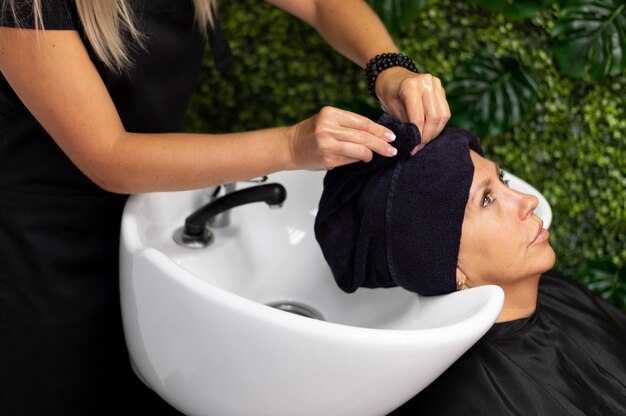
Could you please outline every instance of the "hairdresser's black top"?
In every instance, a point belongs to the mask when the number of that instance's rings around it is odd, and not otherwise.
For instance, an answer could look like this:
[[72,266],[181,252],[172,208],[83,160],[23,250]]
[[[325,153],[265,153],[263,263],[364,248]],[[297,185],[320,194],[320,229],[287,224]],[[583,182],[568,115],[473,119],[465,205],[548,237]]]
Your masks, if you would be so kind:
[[[10,264],[9,273],[18,276],[28,272],[37,275],[64,274],[79,269],[105,269],[109,279],[116,279],[118,232],[121,213],[126,197],[109,193],[99,188],[78,170],[20,101],[4,78],[0,76],[0,199],[2,238],[12,237],[0,251],[0,264]],[[117,108],[126,129],[133,132],[175,132],[184,130],[184,116],[189,103],[201,63],[205,41],[194,23],[193,1],[137,0],[131,2],[139,29],[147,36],[144,48],[132,48],[133,68],[124,76],[116,76],[105,68],[88,47],[89,52]],[[47,0],[42,2],[45,29],[82,30],[73,0]],[[18,1],[22,6],[18,11],[22,27],[33,27],[30,1]],[[3,26],[15,26],[11,12],[5,9],[2,22]],[[19,260],[24,257],[26,247],[39,253],[38,257]],[[85,301],[93,305],[93,299]]]
[[[132,57],[135,63],[129,73],[120,77],[113,75],[90,53],[117,108],[126,129],[133,132],[175,132],[184,130],[184,117],[193,90],[200,65],[205,42],[194,23],[194,10],[191,0],[178,1],[156,0],[133,0],[132,4],[136,15],[139,29],[147,36],[145,49],[135,46],[132,51]],[[0,190],[9,190],[22,192],[103,195],[103,191],[99,189],[78,171],[24,107],[4,78],[0,76]],[[45,29],[81,29],[73,1],[67,0],[46,0],[42,2]],[[30,2],[22,1],[20,20],[23,26],[33,27]],[[14,26],[11,11],[4,10],[2,26]]]
[[[0,379],[0,391],[6,394],[10,414],[69,414],[48,409],[42,397],[58,397],[75,411],[80,408],[74,401],[82,401],[92,406],[93,395],[111,393],[113,397],[134,396],[124,379],[131,371],[119,367],[127,364],[119,314],[118,259],[120,221],[126,196],[109,193],[99,188],[77,169],[20,101],[4,78],[0,75],[0,334],[0,357],[10,357],[10,361],[0,359],[0,371],[7,376]],[[201,64],[205,42],[194,21],[194,8],[191,0],[130,0],[138,27],[145,36],[145,48],[132,47],[133,68],[122,76],[116,76],[105,68],[87,45],[88,51],[110,94],[127,131],[151,133],[183,131],[184,118]],[[44,28],[59,30],[76,30],[84,37],[73,0],[42,0]],[[21,27],[32,28],[31,0],[16,0]],[[0,25],[15,27],[11,12],[4,9]]]
[[439,415],[443,416],[470,415],[570,415],[582,416],[586,415],[621,416],[626,415],[626,314],[574,283],[571,279],[545,274],[540,281],[538,309],[531,317],[493,325],[485,336],[425,390],[394,413],[400,415]]

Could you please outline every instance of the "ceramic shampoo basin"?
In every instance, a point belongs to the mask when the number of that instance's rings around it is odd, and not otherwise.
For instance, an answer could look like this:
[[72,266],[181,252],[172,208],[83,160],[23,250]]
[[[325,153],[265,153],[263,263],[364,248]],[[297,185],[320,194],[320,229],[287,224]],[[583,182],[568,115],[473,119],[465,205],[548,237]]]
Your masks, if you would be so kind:
[[[268,182],[280,182],[287,190],[287,199],[281,209],[270,209],[261,202],[232,209],[231,226],[215,229],[214,242],[206,248],[193,250],[177,245],[171,237],[187,216],[206,201],[203,191],[143,194],[130,197],[123,216],[121,251],[121,290],[124,326],[129,351],[135,370],[149,387],[185,414],[220,416],[236,415],[273,416],[385,415],[427,386],[490,328],[500,311],[504,295],[499,287],[487,286],[436,297],[421,297],[401,289],[361,289],[350,295],[338,289],[313,235],[313,222],[322,188],[323,172],[288,172],[270,175]],[[542,198],[537,212],[549,226],[551,215],[548,203]],[[511,186],[539,193],[510,174]]]

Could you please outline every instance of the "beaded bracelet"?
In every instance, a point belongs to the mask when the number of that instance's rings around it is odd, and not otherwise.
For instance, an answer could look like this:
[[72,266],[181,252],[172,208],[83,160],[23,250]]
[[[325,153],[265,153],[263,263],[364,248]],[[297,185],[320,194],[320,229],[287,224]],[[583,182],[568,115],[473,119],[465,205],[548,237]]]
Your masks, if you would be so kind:
[[386,69],[399,66],[407,69],[413,72],[418,73],[417,67],[416,66],[412,59],[405,55],[398,53],[385,53],[374,56],[368,63],[365,68],[365,75],[369,92],[377,101],[378,99],[375,92],[375,84],[379,74]]

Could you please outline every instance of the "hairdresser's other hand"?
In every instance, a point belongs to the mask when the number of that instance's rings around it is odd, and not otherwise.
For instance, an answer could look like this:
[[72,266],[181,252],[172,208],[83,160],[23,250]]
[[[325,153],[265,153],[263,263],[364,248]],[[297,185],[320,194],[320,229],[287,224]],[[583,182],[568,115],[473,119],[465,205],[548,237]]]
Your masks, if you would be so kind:
[[332,107],[324,107],[318,114],[289,128],[287,134],[293,167],[297,169],[307,169],[311,170],[328,169],[358,161],[369,162],[373,157],[373,152],[389,157],[395,156],[397,150],[388,144],[396,138],[393,132],[363,116],[347,111]]
[[417,125],[421,134],[422,142],[413,152],[419,151],[429,142],[439,135],[450,118],[450,111],[442,85],[440,80],[430,74],[417,74],[401,67],[394,67],[381,72],[376,81],[375,90],[383,109],[398,119],[405,122],[409,121]]

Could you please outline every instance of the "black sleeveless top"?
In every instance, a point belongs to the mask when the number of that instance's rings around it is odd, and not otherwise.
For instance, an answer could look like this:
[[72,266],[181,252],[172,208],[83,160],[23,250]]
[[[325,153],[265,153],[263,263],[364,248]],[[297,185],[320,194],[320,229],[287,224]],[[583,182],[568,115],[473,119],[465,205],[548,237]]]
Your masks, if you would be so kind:
[[[133,374],[124,341],[119,300],[118,261],[120,220],[127,196],[109,193],[99,188],[77,169],[20,101],[0,73],[0,375],[0,413],[16,415],[47,414],[53,415],[116,414],[121,403],[153,415],[178,414],[152,394]],[[201,64],[205,41],[195,24],[193,0],[127,0],[134,12],[138,28],[145,36],[145,48],[133,47],[131,55],[135,65],[123,76],[116,76],[104,67],[84,40],[91,58],[98,70],[128,131],[148,133],[183,131],[184,118]],[[60,30],[77,30],[85,40],[73,0],[42,0],[44,28]],[[20,26],[33,28],[30,0],[17,0]],[[3,9],[0,25],[15,27],[11,12]]]
[[[164,0],[132,0],[139,30],[146,35],[145,50],[135,45],[131,46],[131,55],[135,64],[128,73],[121,76],[114,75],[103,66],[88,47],[91,56],[113,100],[127,131],[147,133],[183,131],[184,127],[184,116],[189,103],[201,62],[205,42],[194,22],[194,8],[191,0],[172,1]],[[4,78],[0,76],[0,189],[20,192],[76,194],[101,194],[104,193],[80,173],[24,107]],[[62,0],[42,0],[45,29],[65,29],[82,31],[74,5],[74,1]],[[26,27],[32,27],[32,15],[26,2],[22,0],[20,23]],[[5,10],[2,26],[15,26],[11,13]]]
[[[31,322],[35,324],[66,324],[100,314],[103,307],[117,306],[118,253],[120,220],[126,196],[109,193],[99,188],[77,169],[20,101],[4,78],[0,74],[0,265],[0,323]],[[184,118],[201,64],[205,41],[194,21],[194,8],[191,0],[130,0],[139,30],[146,35],[145,48],[131,47],[132,68],[120,77],[107,70],[95,56],[85,40],[89,53],[111,96],[127,131],[148,133],[184,131]],[[77,30],[85,39],[73,0],[46,0],[42,2],[45,29]],[[31,2],[17,0],[20,27],[33,28]],[[10,11],[4,9],[0,25],[12,27],[17,26]]]

